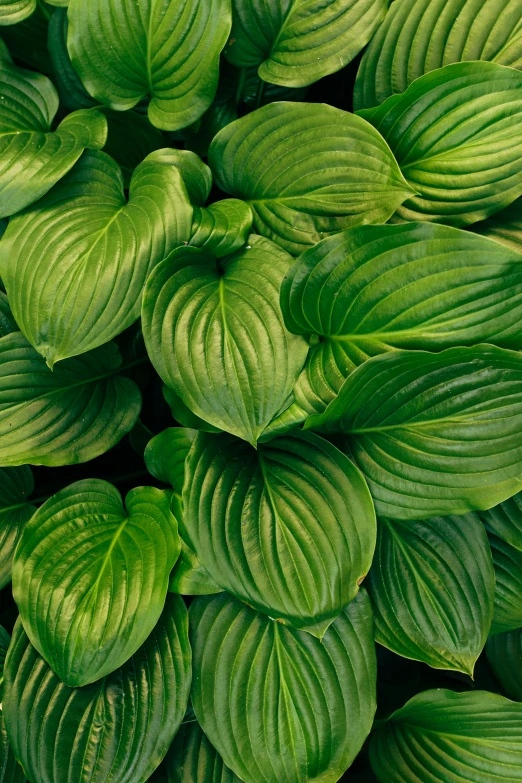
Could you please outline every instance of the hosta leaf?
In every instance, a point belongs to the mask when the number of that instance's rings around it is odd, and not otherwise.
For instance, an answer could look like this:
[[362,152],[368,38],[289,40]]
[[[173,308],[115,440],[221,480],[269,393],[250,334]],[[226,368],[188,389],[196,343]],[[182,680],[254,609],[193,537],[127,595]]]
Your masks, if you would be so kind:
[[509,544],[522,552],[522,493],[518,493],[494,507],[480,512],[480,517],[488,529],[504,540]]
[[424,521],[379,520],[376,552],[366,585],[373,605],[377,641],[401,656],[422,661],[435,668],[461,671],[472,676],[475,663],[485,644],[492,621],[495,577],[488,540],[483,525],[475,514],[462,516],[434,517]]
[[197,120],[210,105],[216,91],[218,77],[219,55],[231,30],[230,0],[182,0],[165,4],[152,0],[130,5],[124,0],[70,0],[68,11],[69,26],[68,45],[73,65],[87,89],[100,102],[118,110],[130,109],[144,98],[149,97],[148,117],[154,126],[168,130],[183,128]]
[[393,94],[404,92],[412,81],[429,72],[455,62],[475,60],[484,60],[518,68],[522,67],[522,0],[396,0],[391,5],[383,23],[377,31],[363,57],[357,75],[354,93],[354,105],[356,109],[375,107]]
[[0,466],[9,466],[29,464],[54,466],[89,461],[113,447],[136,424],[141,406],[141,395],[134,382],[118,374],[122,371],[121,356],[115,344],[110,343],[78,358],[67,360],[51,371],[43,359],[29,344],[19,331],[0,338]]
[[185,460],[196,434],[196,430],[179,427],[172,427],[165,430],[150,440],[145,450],[144,458],[147,469],[152,476],[166,483],[171,484],[176,493],[181,495],[185,476]]
[[370,757],[373,769],[382,783],[416,783],[420,781],[434,783],[489,783],[515,783],[522,780],[522,707],[499,695],[482,691],[459,693],[441,689],[427,691],[416,696],[379,726],[372,736],[370,747]]
[[107,120],[108,128],[108,135],[103,151],[110,155],[121,166],[125,188],[129,188],[134,170],[150,153],[168,147],[168,138],[157,129],[152,126],[147,118],[133,111],[123,113],[103,108],[103,112]]
[[204,247],[212,251],[218,259],[236,251],[246,243],[252,226],[253,218],[252,211],[248,204],[237,199],[226,199],[213,203],[207,208],[195,207],[194,212],[191,240],[189,244],[198,247]]
[[421,519],[436,515],[463,514],[472,510],[489,508],[511,496],[520,489],[522,468],[522,356],[517,352],[483,345],[472,348],[453,348],[436,354],[420,351],[395,351],[372,358],[351,373],[338,395],[322,414],[310,417],[304,425],[321,430],[351,433],[345,444],[368,481],[379,515],[402,519]]
[[495,584],[494,611],[491,633],[495,634],[516,629],[522,626],[522,552],[512,546],[488,529],[488,536],[493,558],[496,579]]
[[173,417],[181,426],[185,428],[201,430],[211,432],[220,432],[219,428],[216,428],[209,424],[192,412],[172,389],[163,384],[162,389],[163,396],[169,407]]
[[520,253],[522,252],[522,199],[517,199],[507,207],[486,220],[473,225],[473,231],[501,242],[510,248]]
[[14,316],[26,337],[51,367],[58,361],[93,349],[105,343],[129,326],[139,317],[142,291],[147,276],[153,267],[178,244],[190,237],[192,213],[178,167],[168,160],[169,151],[165,149],[162,161],[158,161],[153,152],[133,173],[128,202],[124,195],[121,171],[112,158],[101,152],[86,153],[76,167],[38,204],[11,220],[0,246],[0,268]]
[[170,572],[181,551],[176,521],[170,510],[169,493],[150,487],[140,487],[128,493],[124,507],[119,491],[105,480],[87,479],[73,484],[58,492],[39,509],[24,529],[13,564],[13,591],[25,629],[33,645],[68,686],[81,686],[94,682],[124,664],[145,641],[158,620],[164,606]]
[[23,773],[22,767],[18,763],[15,758],[6,733],[2,711],[0,708],[0,780],[4,783],[26,783],[26,779]]
[[380,131],[390,146],[408,183],[420,194],[409,199],[396,210],[398,219],[438,221],[457,226],[464,226],[486,218],[509,204],[522,193],[522,72],[494,63],[476,61],[449,65],[418,78],[403,94],[388,98],[380,107],[358,112]]
[[35,11],[37,4],[37,0],[1,0],[0,5],[0,25],[12,25],[20,22],[27,18]]
[[261,445],[256,449],[229,436],[198,433],[187,458],[184,497],[185,512],[182,525],[200,560],[217,584],[256,609],[284,622],[322,636],[327,627],[355,595],[370,566],[375,543],[376,527],[372,501],[362,475],[337,448],[314,434],[298,432]]
[[130,660],[119,669],[91,685],[73,689],[62,683],[30,643],[20,622],[15,627],[12,644],[7,658],[4,709],[7,731],[15,753],[32,783],[144,783],[163,758],[182,720],[189,696],[191,677],[191,653],[188,637],[187,613],[181,597],[169,596],[160,620],[146,641]]
[[389,0],[335,0],[326,4],[321,0],[283,0],[270,0],[261,4],[254,0],[233,0],[233,24],[230,39],[224,53],[231,63],[240,67],[259,66],[259,76],[266,81],[289,87],[300,87],[308,85],[348,64],[366,45],[385,16]]
[[2,685],[4,677],[4,665],[6,656],[10,641],[10,637],[6,630],[0,625],[0,689]]
[[15,331],[18,331],[18,327],[10,309],[7,297],[1,290],[0,293],[0,337],[3,337]]
[[257,232],[276,241],[293,254],[297,254],[326,236],[356,225],[385,222],[403,201],[414,193],[403,178],[387,145],[369,124],[354,115],[324,104],[277,102],[266,106],[230,124],[216,135],[209,150],[209,162],[219,187],[226,192],[249,203],[252,208]]
[[491,636],[486,646],[486,652],[489,663],[497,679],[508,696],[517,701],[522,701],[522,628]]
[[32,473],[28,466],[8,468],[0,468],[0,590],[8,583],[11,577],[11,567],[13,555],[25,525],[37,509],[27,501],[34,487]]
[[53,72],[51,60],[48,49],[48,32],[50,12],[45,6],[45,0],[38,0],[35,11],[26,19],[16,24],[2,27],[1,34],[3,41],[7,45],[12,56],[32,69],[51,76]]
[[287,253],[269,240],[252,235],[244,248],[218,262],[211,251],[192,247],[179,248],[157,267],[148,279],[143,300],[142,323],[148,353],[158,373],[192,411],[212,425],[255,443],[264,428],[278,412],[288,398],[306,357],[308,346],[303,337],[291,335],[285,328],[279,305],[279,291],[282,280],[293,260]]
[[321,642],[310,635],[283,626],[226,595],[196,599],[190,610],[191,640],[194,652],[194,683],[192,699],[196,715],[204,731],[227,765],[246,783],[303,783],[310,781],[335,782],[352,762],[371,728],[375,707],[376,668],[370,601],[362,592],[347,608],[329,629]]
[[[66,8],[58,8],[52,13],[48,29],[48,48],[53,70],[53,75],[60,101],[65,107],[71,110],[86,108],[91,108],[97,105],[97,101],[91,97],[84,87],[78,75],[72,65],[67,48],[67,32],[68,28],[67,13]],[[121,142],[128,142],[130,136],[126,135]]]
[[240,779],[228,768],[203,732],[197,721],[193,721],[182,725],[167,754],[164,764],[168,783],[241,783]]

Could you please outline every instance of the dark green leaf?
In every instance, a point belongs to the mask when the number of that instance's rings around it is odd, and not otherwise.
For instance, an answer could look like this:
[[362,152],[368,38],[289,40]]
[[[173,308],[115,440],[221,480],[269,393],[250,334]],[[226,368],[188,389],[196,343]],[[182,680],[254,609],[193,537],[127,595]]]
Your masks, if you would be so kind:
[[26,779],[23,773],[21,766],[17,763],[7,737],[2,710],[0,708],[0,780],[3,783],[26,783]]
[[240,779],[227,767],[215,749],[206,737],[196,720],[182,725],[167,754],[164,764],[168,783],[241,783]]
[[[72,65],[67,48],[67,33],[68,25],[66,8],[58,8],[53,13],[49,22],[48,33],[48,48],[53,70],[54,79],[61,103],[67,108],[73,111],[84,108],[91,108],[97,105],[97,101],[91,97],[84,87],[78,75]],[[122,141],[128,142],[130,137],[126,136]]]
[[522,492],[517,494],[496,506],[487,510],[480,512],[480,517],[488,529],[504,540],[509,544],[522,552]]
[[494,613],[491,633],[495,634],[516,629],[522,626],[522,552],[512,546],[488,529],[488,536],[492,553],[496,579],[495,588]]
[[25,525],[36,509],[28,500],[29,496],[33,492],[34,484],[32,474],[28,466],[7,468],[0,468],[0,590],[11,580],[11,568],[14,552]]
[[[123,113],[103,108],[103,112],[107,120],[108,126],[108,134],[106,143],[103,150],[113,158],[121,166],[125,188],[129,188],[134,170],[152,152],[168,147],[168,138],[157,129],[151,125],[147,118],[133,111]],[[171,161],[175,163],[175,157]]]
[[522,701],[522,627],[515,630],[494,635],[490,637],[486,646],[487,658],[497,679],[508,696],[517,701]]
[[3,337],[19,329],[13,316],[10,308],[6,294],[0,291],[0,337]]

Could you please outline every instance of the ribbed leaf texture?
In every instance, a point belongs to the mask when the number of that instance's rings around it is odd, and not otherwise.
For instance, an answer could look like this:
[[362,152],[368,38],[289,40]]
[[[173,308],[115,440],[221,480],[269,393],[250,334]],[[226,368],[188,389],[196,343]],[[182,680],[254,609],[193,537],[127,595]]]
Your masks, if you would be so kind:
[[28,466],[17,467],[0,469],[0,589],[8,583],[11,577],[11,566],[14,553],[24,527],[36,509],[28,500],[34,486],[31,470]]
[[188,723],[184,723],[177,734],[165,758],[164,767],[168,783],[240,783],[240,779],[227,767],[204,733],[195,719]]
[[522,701],[522,628],[491,636],[486,646],[487,659],[497,679],[508,696],[517,701]]

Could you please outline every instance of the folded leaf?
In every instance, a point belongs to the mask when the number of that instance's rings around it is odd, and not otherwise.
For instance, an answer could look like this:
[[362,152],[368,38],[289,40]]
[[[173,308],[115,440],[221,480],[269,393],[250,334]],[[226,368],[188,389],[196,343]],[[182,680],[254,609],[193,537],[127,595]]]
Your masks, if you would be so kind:
[[304,425],[321,431],[350,433],[344,444],[368,481],[378,515],[401,519],[421,519],[436,515],[463,514],[473,510],[489,508],[520,491],[522,470],[522,356],[517,352],[484,345],[471,348],[453,348],[436,354],[420,351],[395,351],[372,358],[351,373],[338,395],[322,414],[311,416]]
[[193,721],[182,725],[171,746],[164,761],[166,776],[168,783],[241,783],[240,779],[226,766],[203,732],[197,721]]
[[375,772],[382,783],[416,783],[420,781],[434,783],[497,783],[515,783],[522,780],[522,705],[516,704],[501,696],[483,691],[460,693],[440,689],[427,691],[416,696],[387,720],[379,725],[370,742],[370,759]]
[[522,552],[522,493],[518,493],[494,507],[484,511],[481,511],[479,515],[486,526],[491,532],[505,541],[511,546]]
[[354,115],[324,104],[276,102],[257,110],[226,126],[214,139],[209,150],[209,162],[218,186],[226,192],[249,203],[252,209],[257,232],[274,240],[291,253],[298,254],[324,237],[350,227],[368,223],[384,223],[413,191],[405,181],[388,146],[369,124]]
[[110,343],[80,357],[62,362],[52,373],[43,359],[29,344],[19,331],[0,338],[0,466],[13,466],[26,464],[55,466],[89,461],[113,447],[136,424],[141,406],[141,396],[136,383],[118,374],[125,369],[121,364],[121,356],[115,344]]
[[338,449],[318,436],[297,431],[291,435],[273,440],[254,449],[230,436],[198,433],[187,458],[182,529],[203,565],[217,584],[260,612],[321,637],[328,626],[355,596],[370,566],[375,544],[376,528],[373,506],[366,484],[360,473]]
[[508,696],[517,701],[522,701],[522,628],[491,636],[486,646],[487,659],[497,679]]
[[143,300],[142,322],[144,336],[150,358],[164,382],[172,388],[190,410],[214,426],[232,433],[254,444],[265,427],[279,411],[290,393],[306,358],[308,345],[302,337],[291,335],[285,328],[279,305],[279,288],[293,259],[271,241],[252,235],[248,245],[220,261],[207,249],[184,247],[176,250],[155,269],[148,279]]
[[494,612],[491,633],[494,634],[517,629],[522,626],[522,552],[509,544],[490,530],[486,523],[495,571],[495,583]]
[[472,676],[476,661],[486,642],[493,615],[495,576],[487,535],[479,518],[473,514],[463,516],[437,517],[422,521],[379,520],[376,552],[366,585],[372,601],[377,641],[401,656],[422,661],[435,668],[461,671]]
[[233,24],[229,42],[224,53],[230,62],[239,67],[259,66],[259,76],[266,81],[289,87],[301,87],[311,84],[319,79],[344,67],[362,50],[384,18],[389,0],[335,0],[326,4],[321,0],[288,0],[282,3],[278,0],[259,3],[254,0],[233,0]]
[[10,468],[0,468],[0,590],[11,580],[11,565],[15,549],[22,533],[23,528],[36,510],[35,506],[31,505],[28,499],[34,488],[34,483],[31,471],[28,465]]
[[196,121],[210,105],[217,89],[219,56],[226,42],[231,26],[230,0],[182,0],[166,4],[147,0],[138,4],[130,4],[125,0],[70,0],[68,11],[69,26],[68,45],[73,65],[90,94],[99,102],[118,110],[130,109],[144,98],[149,97],[148,117],[154,126],[168,130],[183,128]]
[[195,207],[192,229],[192,235],[189,244],[198,247],[204,247],[212,251],[218,259],[236,251],[246,243],[252,226],[253,218],[252,211],[248,204],[237,199],[225,199],[212,204],[207,208]]
[[520,253],[522,252],[522,200],[518,199],[507,207],[486,220],[473,225],[473,231],[501,242],[510,248]]
[[19,621],[15,627],[12,643],[6,663],[6,683],[4,699],[4,713],[7,731],[15,753],[32,783],[67,783],[85,780],[87,770],[89,783],[144,783],[163,758],[183,718],[188,701],[191,679],[191,653],[188,637],[187,613],[181,597],[169,596],[160,620],[144,644],[124,666],[90,686],[73,689],[62,683],[30,643]]
[[27,18],[35,11],[37,4],[37,0],[1,0],[0,5],[0,25],[12,25],[20,22]]
[[390,146],[409,185],[419,193],[399,207],[396,214],[399,220],[425,220],[463,226],[482,220],[507,206],[522,194],[522,72],[494,63],[476,61],[452,64],[420,77],[402,94],[388,98],[381,106],[358,113],[378,129]]
[[364,54],[357,75],[354,92],[354,105],[356,109],[375,107],[391,95],[404,92],[411,82],[426,73],[455,62],[475,60],[484,60],[518,68],[522,68],[522,0],[395,0]]
[[228,766],[246,783],[303,783],[316,780],[325,783],[336,782],[354,759],[370,730],[375,710],[376,667],[370,601],[362,592],[346,609],[329,629],[321,642],[310,635],[285,627],[224,594],[194,600],[190,610],[191,643],[194,651],[194,683],[192,699],[196,716],[208,738]]
[[168,149],[164,151],[162,162],[157,160],[154,153],[139,165],[132,176],[128,202],[124,194],[121,170],[112,158],[101,152],[86,153],[74,169],[39,203],[12,220],[0,244],[0,268],[14,316],[26,337],[51,367],[58,361],[93,349],[107,342],[133,323],[139,317],[143,287],[148,274],[173,248],[190,237],[192,212],[174,155],[171,163]]
[[185,474],[185,460],[196,434],[195,430],[179,427],[172,427],[165,430],[150,440],[145,450],[144,458],[147,469],[152,476],[166,483],[171,484],[176,493],[180,495],[183,491],[183,486]]

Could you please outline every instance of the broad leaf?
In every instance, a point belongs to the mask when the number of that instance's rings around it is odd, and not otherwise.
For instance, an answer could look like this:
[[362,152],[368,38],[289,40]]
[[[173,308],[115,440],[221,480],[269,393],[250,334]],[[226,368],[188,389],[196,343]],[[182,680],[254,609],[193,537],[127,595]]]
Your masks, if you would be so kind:
[[32,474],[29,466],[19,466],[21,467],[0,468],[0,590],[11,580],[11,566],[14,553],[24,527],[36,509],[28,500],[29,496],[33,492],[34,484]]
[[416,696],[387,720],[379,725],[371,740],[370,757],[373,769],[382,783],[416,783],[420,781],[434,783],[499,783],[516,783],[522,780],[522,707],[501,696],[483,691],[460,693],[442,689],[427,691]]
[[24,529],[13,563],[13,592],[25,629],[32,643],[66,685],[74,687],[92,683],[124,664],[144,642],[156,624],[164,606],[170,572],[181,551],[175,517],[171,514],[169,493],[150,487],[140,487],[128,493],[124,507],[119,491],[105,480],[87,479],[73,484],[60,491],[41,506]]
[[418,78],[402,95],[390,97],[379,107],[358,112],[379,130],[390,146],[408,183],[419,195],[409,199],[397,209],[397,218],[401,220],[427,220],[463,226],[482,220],[504,208],[522,194],[522,72],[494,63],[476,61],[449,65]]
[[256,450],[230,436],[198,433],[187,458],[184,497],[185,510],[182,527],[204,567],[221,587],[260,611],[297,628],[304,628],[319,637],[355,595],[370,566],[375,545],[376,527],[373,505],[365,482],[358,470],[337,448],[314,434],[297,432],[262,445]]
[[396,351],[371,358],[349,375],[339,394],[322,414],[311,416],[304,425],[321,431],[350,433],[344,443],[368,481],[379,515],[402,519],[421,519],[436,515],[463,514],[473,510],[489,508],[520,491],[522,468],[522,357],[518,352],[483,345],[473,348],[453,348],[436,354],[420,351]]
[[241,783],[240,779],[226,766],[218,753],[206,737],[197,721],[192,721],[182,725],[171,746],[164,761],[165,772],[168,783]]
[[522,552],[512,546],[488,529],[488,536],[493,558],[495,573],[495,585],[494,612],[491,633],[495,634],[516,629],[522,626]]
[[480,517],[488,529],[513,547],[522,552],[522,493],[518,493],[494,507],[480,512]]
[[507,207],[486,220],[478,223],[473,226],[473,231],[501,242],[517,252],[522,253],[522,199],[517,199]]
[[27,18],[35,11],[37,4],[37,0],[1,0],[0,5],[0,25],[12,25],[20,22]]
[[490,549],[484,527],[475,514],[462,516],[434,517],[424,521],[402,521],[383,518],[379,520],[376,552],[366,585],[372,601],[377,641],[401,656],[422,661],[435,668],[461,671],[472,676],[476,661],[486,642],[493,615],[495,577]]
[[142,321],[145,340],[150,358],[163,381],[176,392],[188,408],[212,425],[255,443],[266,426],[286,402],[306,358],[308,346],[303,337],[291,335],[285,328],[279,304],[279,288],[293,260],[287,253],[269,240],[252,235],[246,247],[218,261],[210,250],[190,247],[178,248],[154,270],[147,281],[143,302]]
[[67,783],[87,780],[91,783],[144,783],[163,758],[182,720],[188,701],[191,679],[191,653],[188,637],[187,613],[181,598],[170,595],[160,620],[144,644],[124,666],[89,686],[73,689],[62,683],[30,643],[20,622],[15,626],[12,644],[7,658],[4,709],[7,731],[15,753],[32,783]]
[[26,337],[51,367],[58,361],[93,349],[105,343],[129,326],[139,317],[143,287],[150,270],[176,246],[190,237],[192,212],[176,161],[175,150],[170,163],[169,150],[164,150],[161,162],[153,152],[133,173],[128,202],[124,194],[121,170],[112,158],[101,152],[86,153],[74,169],[40,202],[12,220],[0,244],[0,268],[14,316]]
[[384,223],[413,191],[406,183],[386,143],[370,125],[356,116],[327,105],[285,102],[277,102],[266,106],[230,124],[216,135],[209,150],[209,161],[218,186],[223,190],[249,203],[252,208],[257,232],[276,241],[293,254],[298,254],[324,237],[350,227],[368,223]]
[[145,97],[150,98],[147,115],[154,126],[168,130],[183,128],[197,120],[210,105],[216,91],[220,53],[229,35],[231,24],[230,0],[181,0],[166,4],[148,0],[139,4],[130,4],[124,0],[70,0],[68,11],[68,46],[73,65],[90,94],[99,102],[118,110],[130,109]]
[[52,373],[43,359],[29,344],[19,331],[0,338],[0,466],[14,466],[26,464],[55,466],[88,461],[112,448],[136,424],[141,406],[141,395],[135,383],[119,374],[123,370],[120,353],[114,343],[110,343],[78,358],[63,361]]
[[252,211],[248,204],[237,199],[225,199],[212,204],[207,208],[195,207],[194,212],[191,240],[189,244],[198,247],[204,247],[212,251],[218,259],[236,251],[246,243],[252,226],[253,218]]
[[354,90],[354,104],[356,109],[375,107],[393,94],[404,92],[412,81],[429,72],[455,62],[475,60],[484,60],[518,68],[522,68],[522,0],[394,0],[383,22],[374,36],[361,61]]
[[[72,111],[84,108],[91,108],[97,105],[97,101],[91,97],[84,87],[79,77],[71,63],[67,47],[67,33],[68,27],[67,12],[66,8],[58,8],[53,12],[49,22],[48,35],[48,48],[53,70],[54,82],[62,104]],[[126,136],[123,141],[127,142],[130,137]]]
[[227,765],[246,783],[308,783],[316,780],[325,783],[336,782],[356,756],[370,730],[375,710],[376,667],[370,601],[362,592],[347,608],[330,628],[321,642],[310,635],[285,627],[224,594],[210,598],[198,598],[193,602],[190,612],[191,641],[194,652],[194,680],[192,699],[196,715],[204,731]]
[[253,0],[233,0],[233,22],[231,35],[225,54],[229,61],[239,67],[259,66],[259,76],[266,81],[289,87],[302,87],[310,84],[329,74],[339,70],[353,60],[370,40],[386,14],[388,0],[335,0],[326,4],[321,0],[270,0],[261,4]]
[[497,679],[508,696],[517,701],[522,701],[522,628],[491,636],[486,646],[486,652],[489,663]]
[[27,783],[22,768],[16,760],[9,742],[5,728],[2,710],[0,708],[0,780],[4,783]]

